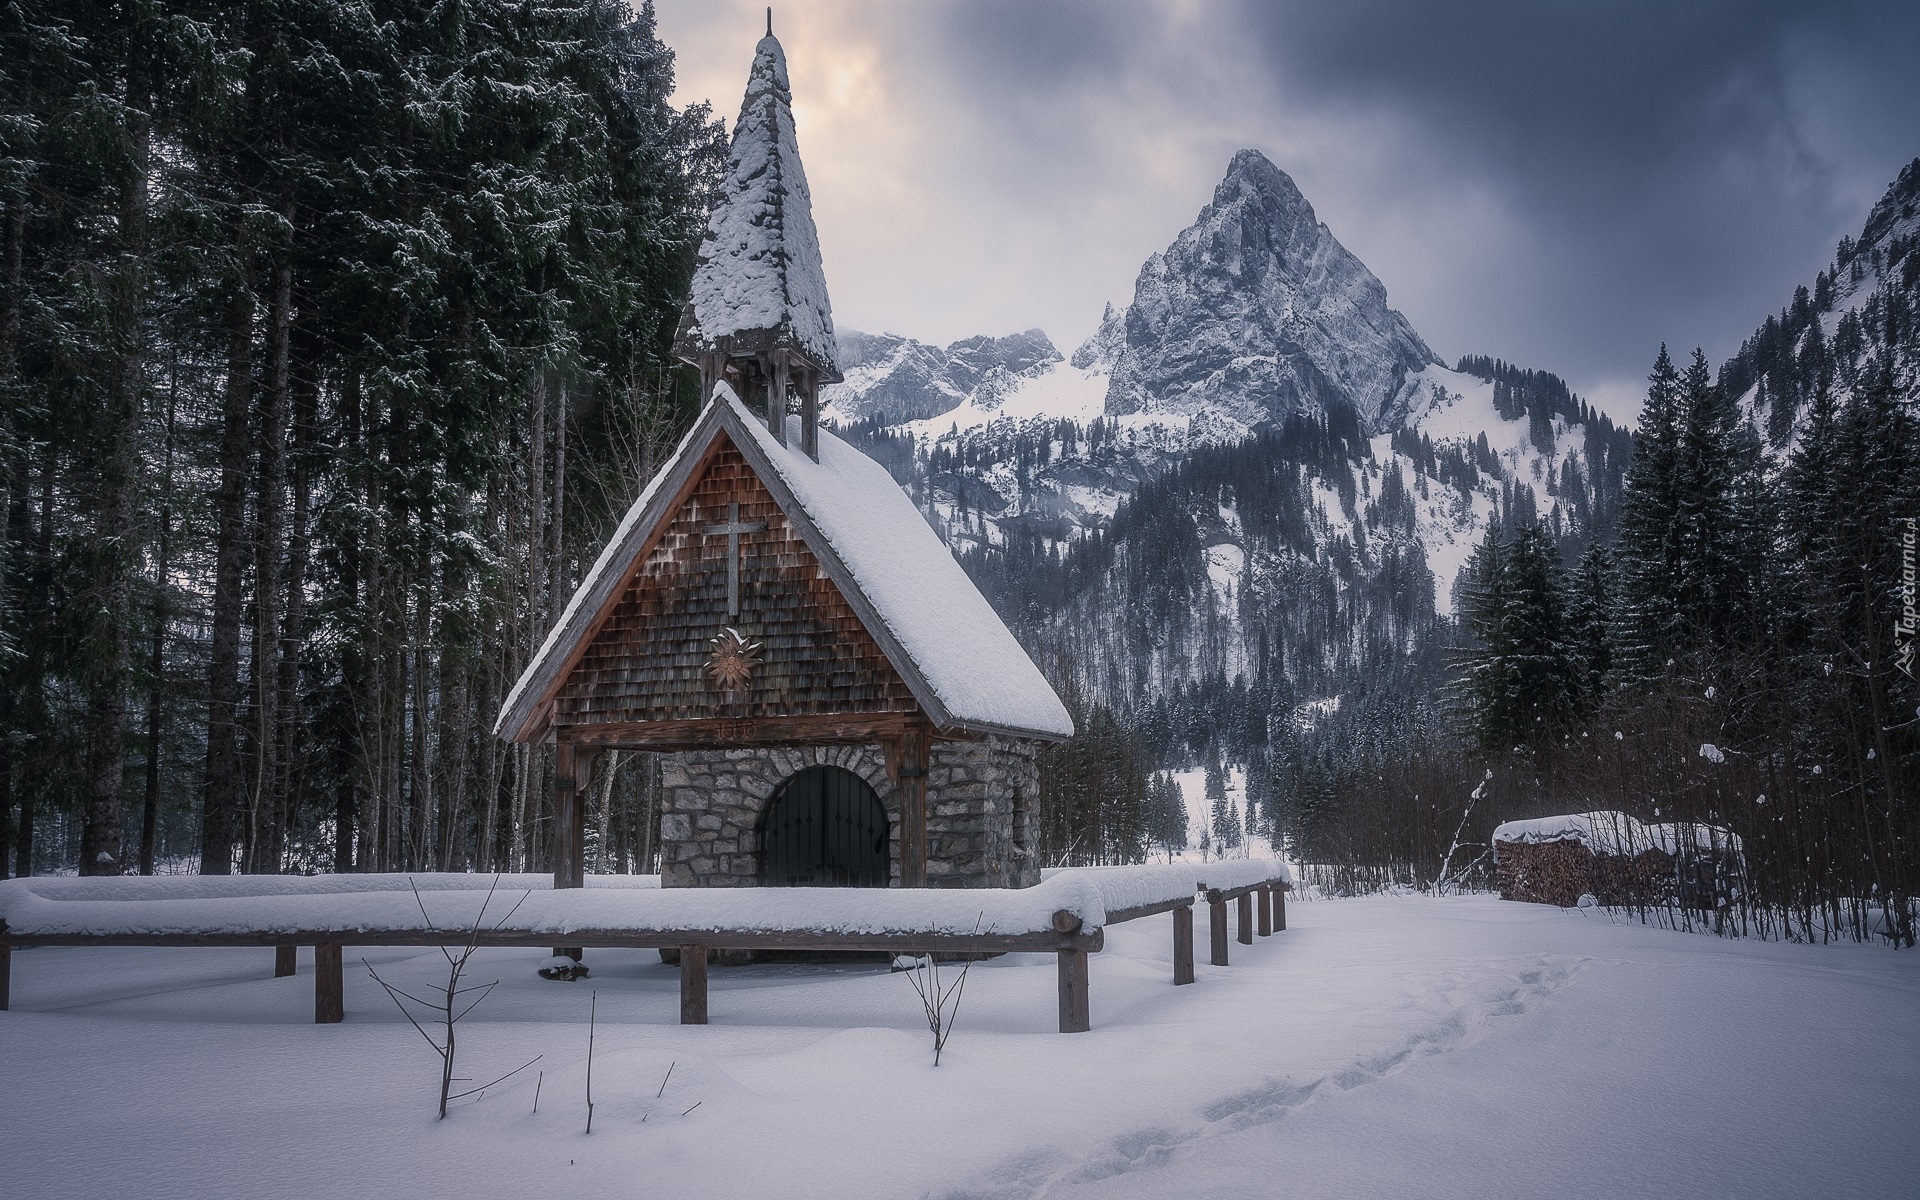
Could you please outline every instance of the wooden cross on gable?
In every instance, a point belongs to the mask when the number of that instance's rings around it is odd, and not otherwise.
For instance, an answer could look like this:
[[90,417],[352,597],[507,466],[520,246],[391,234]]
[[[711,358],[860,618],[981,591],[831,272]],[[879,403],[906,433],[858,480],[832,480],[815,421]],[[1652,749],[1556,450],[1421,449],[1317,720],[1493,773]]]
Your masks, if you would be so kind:
[[764,531],[767,527],[764,522],[741,522],[739,512],[740,506],[738,502],[730,502],[728,519],[725,523],[706,526],[702,531],[705,536],[725,535],[728,540],[727,560],[728,570],[728,617],[738,617],[740,609],[740,577],[741,557],[740,534]]

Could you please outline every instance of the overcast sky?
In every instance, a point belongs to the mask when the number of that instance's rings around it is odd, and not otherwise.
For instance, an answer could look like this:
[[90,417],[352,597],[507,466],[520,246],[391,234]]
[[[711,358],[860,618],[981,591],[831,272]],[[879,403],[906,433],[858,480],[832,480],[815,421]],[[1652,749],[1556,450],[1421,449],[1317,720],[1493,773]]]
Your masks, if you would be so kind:
[[[773,15],[789,59],[797,125],[838,326],[935,340],[1043,327],[1067,353],[1096,326],[1104,302],[1126,303],[1142,261],[1193,221],[1238,148],[1257,147],[1294,178],[1325,224],[1384,281],[1392,302],[1444,359],[1484,352],[1555,372],[1615,413],[1631,415],[1658,343],[1703,347],[1716,362],[1825,264],[1920,145],[1920,3],[1528,3],[1451,6],[1416,0],[1281,3],[1258,0],[788,0]],[[662,37],[678,52],[678,103],[709,98],[731,126],[766,12],[762,0],[657,0]]]

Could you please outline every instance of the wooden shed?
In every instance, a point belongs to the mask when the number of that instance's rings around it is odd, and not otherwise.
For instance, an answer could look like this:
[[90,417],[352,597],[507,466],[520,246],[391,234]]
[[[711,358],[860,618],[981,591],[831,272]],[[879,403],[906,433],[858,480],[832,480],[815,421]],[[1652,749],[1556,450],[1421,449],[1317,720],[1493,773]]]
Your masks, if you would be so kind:
[[1040,878],[1028,828],[1038,744],[1072,735],[1072,720],[1041,674],[887,471],[818,425],[818,385],[839,379],[829,308],[804,174],[794,142],[784,57],[771,33],[760,42],[733,144],[722,202],[712,218],[675,349],[700,369],[705,404],[691,431],[632,507],[504,705],[495,732],[513,741],[556,745],[556,884],[579,887],[582,874],[580,800],[594,755],[614,748],[665,752],[662,885],[1028,886]]

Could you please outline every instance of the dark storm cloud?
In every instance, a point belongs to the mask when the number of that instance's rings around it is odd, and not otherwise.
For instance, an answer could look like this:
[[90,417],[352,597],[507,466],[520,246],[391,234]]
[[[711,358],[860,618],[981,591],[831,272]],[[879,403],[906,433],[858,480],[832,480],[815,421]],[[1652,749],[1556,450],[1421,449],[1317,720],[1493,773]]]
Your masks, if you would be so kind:
[[1198,142],[1237,137],[1266,150],[1299,179],[1321,217],[1384,278],[1394,299],[1444,354],[1484,350],[1563,372],[1590,389],[1616,388],[1640,375],[1662,339],[1723,355],[1819,268],[1920,144],[1920,4],[1513,4],[1464,8],[1409,0],[1171,5],[994,1],[921,9],[918,40],[939,48],[917,67],[942,75],[957,107],[956,141],[1030,172],[1018,185],[1037,194],[1097,165],[1104,148],[1190,114]]

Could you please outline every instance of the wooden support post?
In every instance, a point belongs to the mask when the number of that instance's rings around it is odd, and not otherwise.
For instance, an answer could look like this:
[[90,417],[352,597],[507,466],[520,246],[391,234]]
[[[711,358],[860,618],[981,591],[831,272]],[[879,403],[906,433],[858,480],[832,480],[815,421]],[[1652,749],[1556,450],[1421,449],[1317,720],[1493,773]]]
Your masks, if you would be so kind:
[[553,857],[555,889],[579,888],[584,886],[584,822],[582,818],[582,795],[596,755],[574,746],[572,742],[563,738],[555,744],[554,812],[554,842]]
[[787,444],[787,394],[790,376],[789,364],[784,354],[776,354],[771,365],[769,384],[768,415],[775,440],[783,446]]
[[900,886],[907,888],[925,887],[927,878],[926,801],[926,782],[930,756],[930,731],[915,727],[900,737],[889,739],[884,743],[888,772],[896,784],[899,801]]
[[706,946],[684,945],[679,947],[680,991],[680,1023],[684,1025],[704,1025],[708,1024],[707,951]]
[[315,1023],[342,1023],[344,1016],[343,952],[340,944],[322,943],[315,946]]
[[1276,931],[1283,931],[1287,928],[1285,908],[1285,898],[1286,890],[1283,886],[1274,890],[1274,898],[1275,916],[1274,927]]
[[1237,899],[1237,940],[1244,945],[1251,945],[1254,939],[1253,918],[1254,902],[1252,892],[1242,892]]
[[292,945],[278,945],[275,949],[275,978],[292,977],[296,972],[296,947]]
[[1209,903],[1211,964],[1217,966],[1229,966],[1226,902],[1219,891],[1210,889],[1207,894]]
[[7,1011],[10,1006],[10,972],[12,952],[11,943],[0,939],[0,1011]]
[[1173,983],[1177,986],[1196,982],[1193,946],[1193,916],[1191,904],[1183,904],[1173,909]]
[[[553,866],[555,890],[584,887],[584,841],[583,796],[597,754],[580,748],[564,738],[556,741],[555,755]],[[554,955],[580,961],[583,955],[580,947],[555,946]]]
[[1059,950],[1058,955],[1059,1029],[1061,1033],[1087,1032],[1091,1029],[1089,994],[1089,956],[1086,950]]
[[1263,886],[1257,889],[1258,909],[1257,934],[1262,937],[1270,936],[1272,932],[1272,888]]
[[817,463],[819,457],[818,446],[818,406],[819,372],[810,367],[801,369],[800,386],[802,413],[802,451]]

